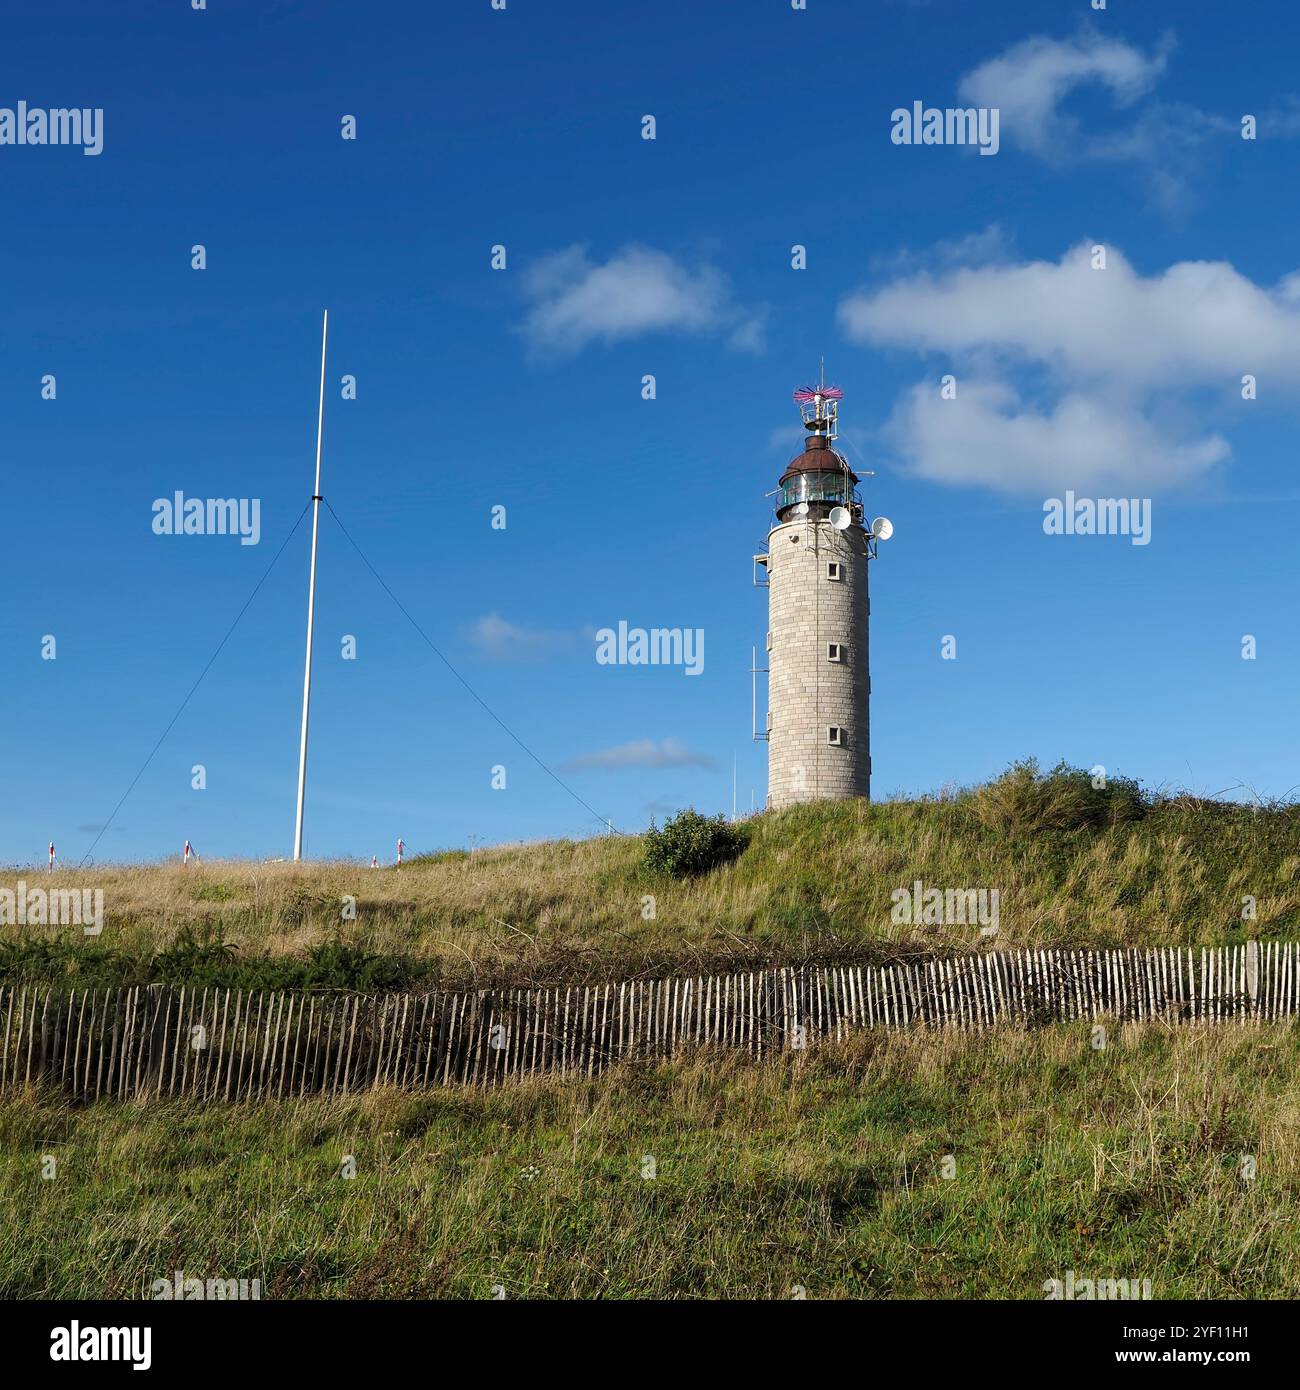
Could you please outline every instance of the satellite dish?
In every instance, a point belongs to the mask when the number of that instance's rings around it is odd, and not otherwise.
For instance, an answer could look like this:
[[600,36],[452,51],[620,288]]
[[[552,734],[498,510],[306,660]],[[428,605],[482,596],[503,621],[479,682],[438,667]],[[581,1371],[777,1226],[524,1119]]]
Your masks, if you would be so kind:
[[794,509],[796,515],[803,516],[807,515],[809,511],[809,507],[807,502],[801,502],[796,505]]
[[873,522],[870,529],[873,537],[878,540],[882,541],[890,539],[894,532],[893,523],[886,517],[878,517]]
[[844,531],[851,523],[851,515],[848,509],[842,506],[834,506],[829,513],[829,521],[836,530]]

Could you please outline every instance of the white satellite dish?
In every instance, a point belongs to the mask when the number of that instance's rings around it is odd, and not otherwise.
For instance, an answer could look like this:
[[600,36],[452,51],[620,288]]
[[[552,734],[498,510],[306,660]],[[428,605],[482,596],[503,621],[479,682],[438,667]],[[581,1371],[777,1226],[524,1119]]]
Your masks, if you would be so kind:
[[848,528],[852,519],[849,510],[842,506],[834,506],[829,513],[829,520],[834,529],[842,531]]
[[796,515],[803,516],[808,514],[809,508],[807,502],[801,502],[796,505],[794,509]]
[[878,517],[872,523],[870,530],[873,537],[881,541],[890,539],[894,532],[893,523],[886,517]]

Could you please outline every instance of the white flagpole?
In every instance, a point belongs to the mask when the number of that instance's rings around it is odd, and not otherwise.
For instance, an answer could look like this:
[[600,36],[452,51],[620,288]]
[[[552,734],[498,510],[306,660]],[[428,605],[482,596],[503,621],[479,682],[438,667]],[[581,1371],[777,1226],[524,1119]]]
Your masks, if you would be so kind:
[[306,768],[311,680],[319,506],[321,499],[320,488],[328,310],[323,315],[321,368],[316,455],[315,484],[312,500],[313,512],[304,683],[293,861],[301,861],[302,851]]

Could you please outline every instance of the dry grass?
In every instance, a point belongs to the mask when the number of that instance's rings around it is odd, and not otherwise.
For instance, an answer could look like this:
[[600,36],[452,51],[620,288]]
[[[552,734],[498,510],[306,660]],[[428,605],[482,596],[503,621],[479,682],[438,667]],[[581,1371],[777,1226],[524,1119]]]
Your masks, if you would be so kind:
[[[877,959],[905,951],[968,947],[978,941],[978,927],[925,927],[891,923],[891,892],[920,880],[929,887],[998,889],[1001,945],[1204,945],[1293,934],[1300,923],[1300,816],[1294,808],[1259,810],[1180,800],[1157,806],[1141,821],[1094,829],[1004,832],[982,823],[969,800],[824,803],[756,818],[749,846],[736,862],[692,881],[649,876],[641,867],[641,840],[618,837],[487,849],[470,855],[438,856],[378,871],[353,863],[108,866],[25,877],[41,886],[102,888],[107,926],[93,946],[147,958],[189,931],[219,932],[244,955],[298,956],[332,940],[421,963],[425,976],[453,983],[606,978],[831,957]],[[0,925],[0,946],[45,935],[82,943],[79,931]],[[355,921],[343,915],[348,898],[356,899]],[[1254,899],[1254,916],[1242,913],[1245,898]]]

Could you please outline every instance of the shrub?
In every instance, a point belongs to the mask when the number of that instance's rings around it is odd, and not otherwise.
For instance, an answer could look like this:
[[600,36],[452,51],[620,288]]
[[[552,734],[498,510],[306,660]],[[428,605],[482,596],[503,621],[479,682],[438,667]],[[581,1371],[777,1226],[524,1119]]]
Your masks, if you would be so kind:
[[238,950],[234,945],[225,941],[222,927],[202,926],[197,932],[188,926],[183,927],[169,947],[154,954],[149,968],[152,978],[166,982],[217,984],[221,971],[234,961]]
[[310,951],[303,972],[302,985],[315,988],[349,989],[369,993],[400,989],[406,980],[408,973],[401,958],[371,953],[358,946],[338,941],[317,943]]
[[1135,780],[1121,777],[1108,777],[1102,787],[1095,786],[1089,772],[1060,763],[1048,773],[1041,773],[1035,759],[1014,763],[1001,777],[976,790],[971,799],[972,810],[983,825],[1008,833],[1027,833],[1104,828],[1141,819],[1149,811],[1149,800]]
[[748,836],[742,828],[728,824],[721,815],[706,817],[688,807],[667,820],[661,830],[652,822],[645,841],[644,864],[653,873],[664,873],[677,878],[703,874],[736,858],[746,846]]

